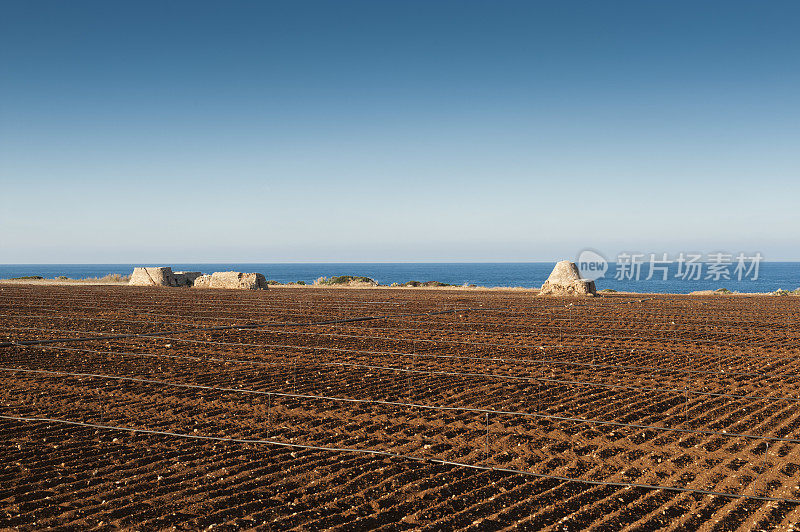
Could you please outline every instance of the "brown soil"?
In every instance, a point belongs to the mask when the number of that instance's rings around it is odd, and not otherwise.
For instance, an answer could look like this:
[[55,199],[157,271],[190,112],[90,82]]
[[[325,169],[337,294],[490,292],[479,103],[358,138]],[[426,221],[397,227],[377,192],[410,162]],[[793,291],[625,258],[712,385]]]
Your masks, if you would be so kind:
[[[800,518],[800,492],[800,378],[798,298],[610,295],[591,299],[543,298],[517,291],[283,289],[255,292],[98,286],[7,285],[0,286],[0,342],[155,333],[157,337],[98,338],[87,342],[0,346],[0,437],[0,528],[88,527],[154,529],[207,527],[292,529],[497,529],[518,526],[529,529],[691,529],[716,530],[788,528]],[[390,315],[381,319],[311,326],[284,326],[288,324]],[[304,448],[300,445],[382,451],[385,455]],[[695,490],[688,492],[625,486],[640,484]],[[240,327],[187,333],[188,329],[231,325]],[[482,471],[433,459],[496,468]],[[749,496],[744,498],[702,494],[699,490]],[[161,435],[123,429],[160,430]],[[575,480],[622,483],[595,485]]]

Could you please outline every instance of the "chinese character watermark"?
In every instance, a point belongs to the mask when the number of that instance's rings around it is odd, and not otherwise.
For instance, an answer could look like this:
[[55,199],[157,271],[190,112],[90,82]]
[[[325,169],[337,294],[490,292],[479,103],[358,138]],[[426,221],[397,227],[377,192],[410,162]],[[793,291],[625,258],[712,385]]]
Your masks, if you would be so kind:
[[[705,280],[710,281],[758,281],[760,265],[764,258],[759,251],[749,255],[743,252],[736,254],[724,252],[716,252],[705,254],[693,252],[682,252],[674,256],[664,253],[634,253],[622,252],[617,255],[615,263],[614,279],[622,281],[658,280],[665,281],[671,278],[689,281]],[[593,250],[583,250],[578,256],[577,265],[583,278],[593,280],[603,278],[609,270],[609,264],[603,255]]]

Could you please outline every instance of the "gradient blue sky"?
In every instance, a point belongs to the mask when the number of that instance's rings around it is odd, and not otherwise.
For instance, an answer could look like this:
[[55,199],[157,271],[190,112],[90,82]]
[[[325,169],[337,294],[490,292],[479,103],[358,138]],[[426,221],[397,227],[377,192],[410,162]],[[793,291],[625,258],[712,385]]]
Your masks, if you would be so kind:
[[444,1],[362,2],[1,2],[0,6],[0,263],[54,262],[515,261],[568,259],[587,246],[612,255],[619,251],[761,251],[768,260],[800,259],[800,2],[627,2],[448,2]]

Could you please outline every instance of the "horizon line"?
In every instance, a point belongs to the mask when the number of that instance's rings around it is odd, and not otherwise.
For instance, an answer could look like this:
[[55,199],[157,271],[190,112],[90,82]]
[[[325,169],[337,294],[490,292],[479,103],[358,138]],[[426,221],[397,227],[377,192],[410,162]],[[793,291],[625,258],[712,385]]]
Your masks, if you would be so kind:
[[[201,264],[205,265],[226,264],[273,264],[280,265],[295,264],[299,265],[312,264],[547,264],[571,259],[558,259],[553,260],[505,261],[423,261],[277,261],[265,262],[243,261],[213,261],[207,262],[197,261],[154,261],[120,262],[38,262],[0,263],[0,266],[28,266],[47,265],[52,266],[56,265],[71,266],[114,265],[127,265],[143,264],[148,265],[157,263],[172,264]],[[800,263],[800,259],[778,259],[768,260],[764,259],[760,263]],[[615,264],[618,262],[609,260],[608,264]],[[714,261],[698,261],[705,264]],[[640,264],[646,264],[650,261],[644,261]]]

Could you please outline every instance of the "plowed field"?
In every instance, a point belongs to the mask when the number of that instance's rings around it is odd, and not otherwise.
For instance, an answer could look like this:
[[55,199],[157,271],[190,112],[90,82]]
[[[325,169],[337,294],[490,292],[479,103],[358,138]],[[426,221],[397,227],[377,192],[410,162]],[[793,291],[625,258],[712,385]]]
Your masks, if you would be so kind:
[[178,528],[353,529],[476,529],[718,530],[790,528],[800,517],[800,297],[651,296],[610,295],[594,299],[540,298],[514,291],[275,288],[261,292],[95,286],[2,285],[0,295],[0,527]]

